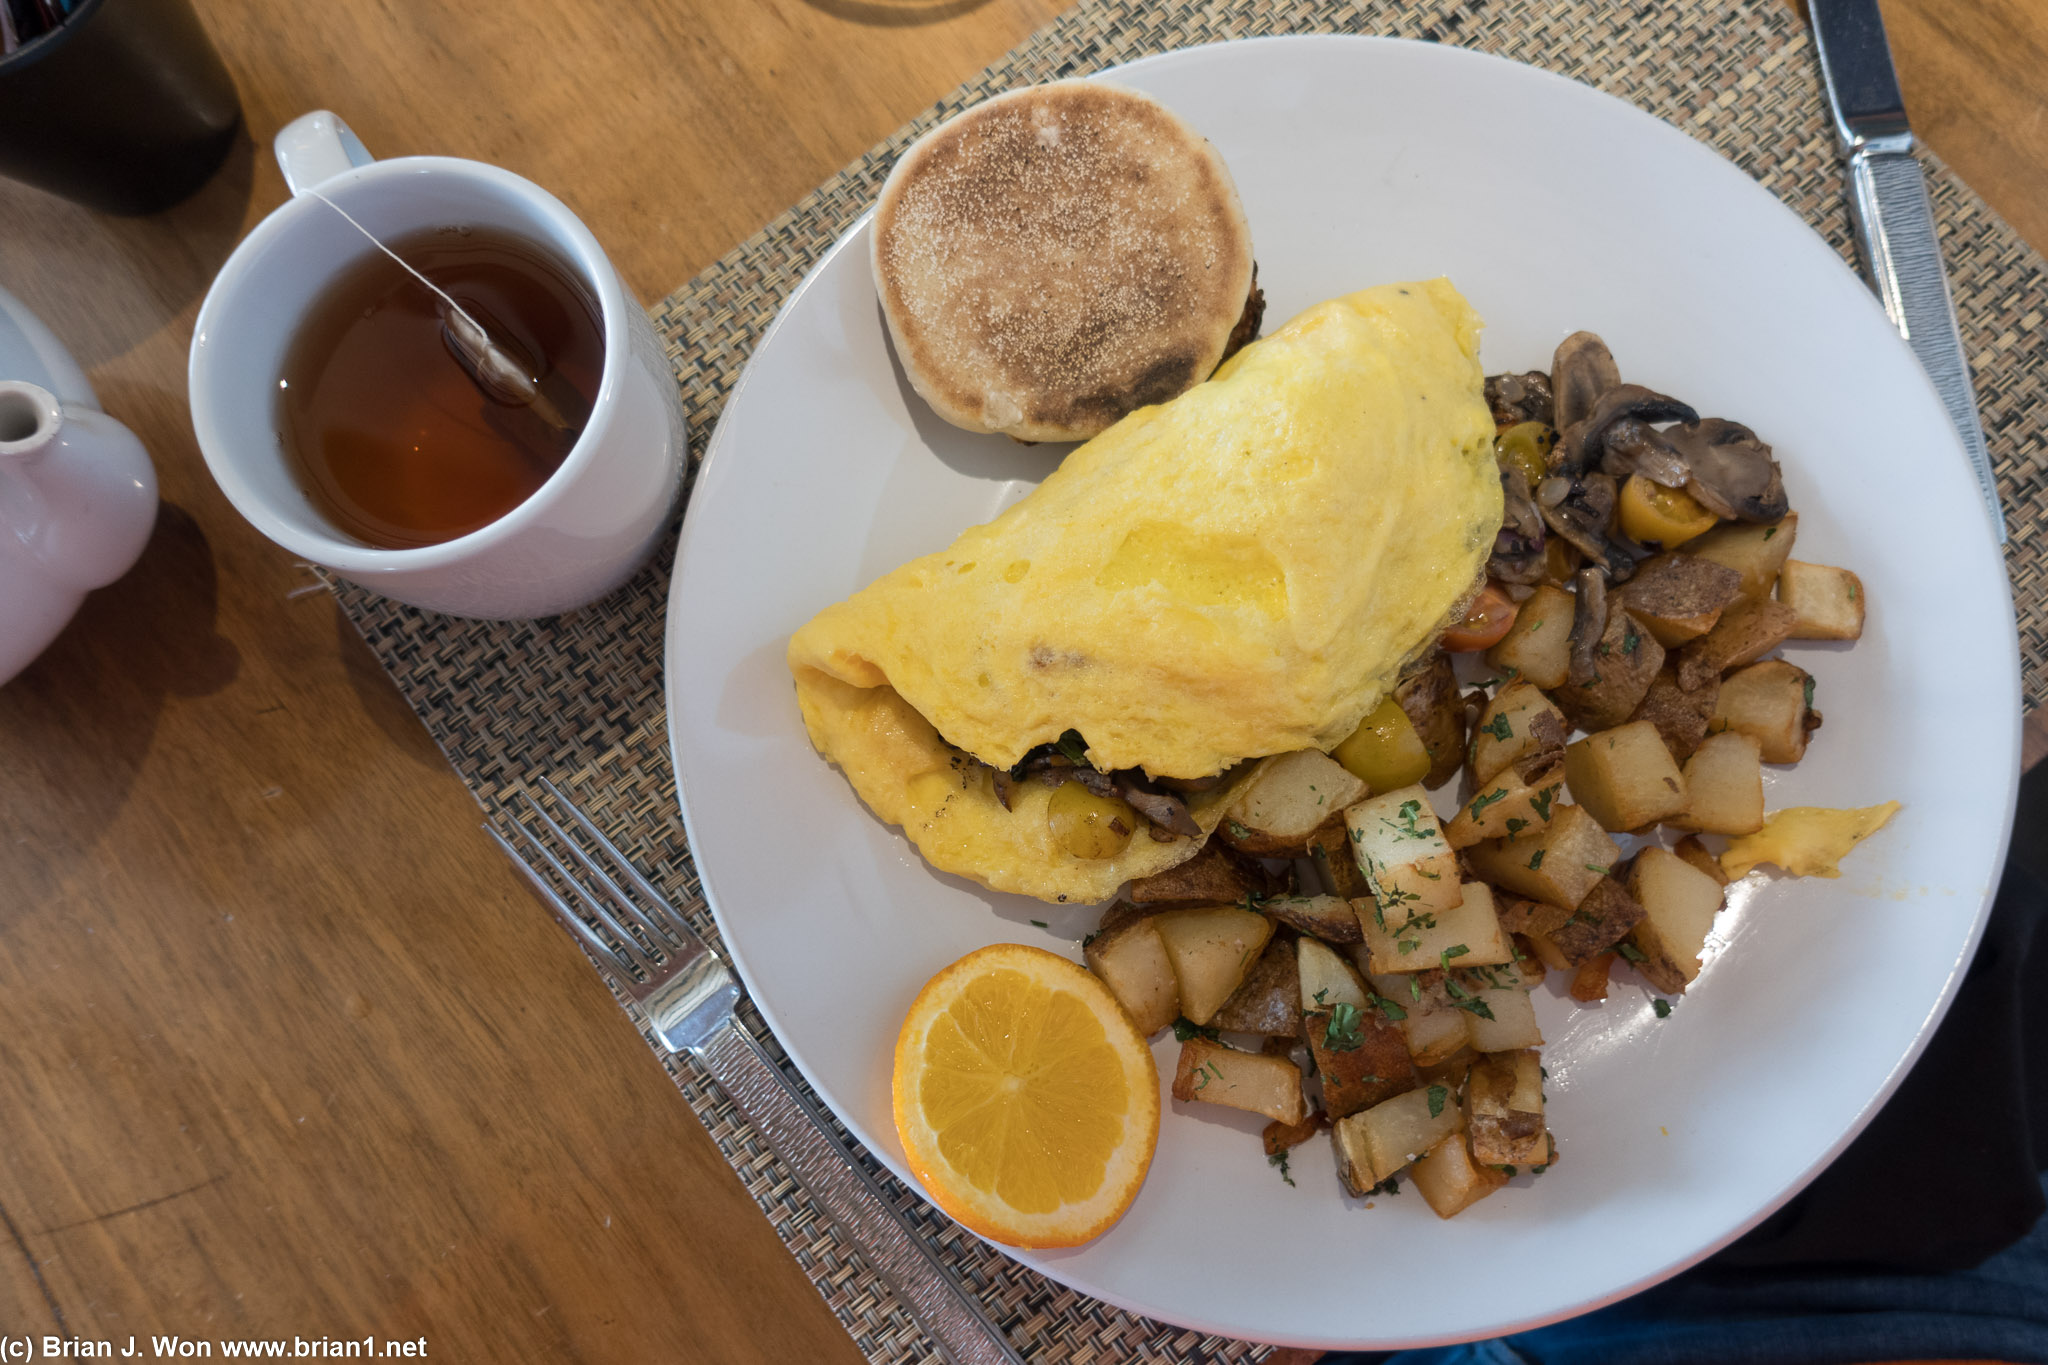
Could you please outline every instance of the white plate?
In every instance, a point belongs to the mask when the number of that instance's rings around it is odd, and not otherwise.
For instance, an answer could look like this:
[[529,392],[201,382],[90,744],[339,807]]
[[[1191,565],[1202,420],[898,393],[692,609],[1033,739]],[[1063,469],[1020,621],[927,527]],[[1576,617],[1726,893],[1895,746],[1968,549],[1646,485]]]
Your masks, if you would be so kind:
[[[1125,1219],[1087,1248],[1018,1258],[1080,1291],[1202,1331],[1283,1344],[1378,1347],[1486,1336],[1577,1313],[1645,1287],[1725,1244],[1792,1194],[1846,1144],[1890,1092],[1941,1015],[1975,944],[2004,851],[2019,761],[2018,659],[2007,582],[1957,440],[1936,394],[1862,283],[1801,220],[1716,154],[1630,106],[1542,71],[1456,49],[1361,37],[1264,39],[1174,52],[1125,66],[1113,78],[1162,98],[1218,144],[1238,181],[1257,246],[1270,328],[1316,301],[1374,283],[1449,274],[1487,320],[1486,368],[1545,368],[1557,340],[1582,326],[1606,337],[1626,377],[1754,426],[1782,455],[1804,559],[1856,568],[1872,603],[1861,643],[1787,650],[1816,676],[1825,722],[1804,765],[1768,776],[1771,805],[1906,803],[1890,827],[1854,854],[1840,881],[1753,881],[1737,889],[1697,989],[1663,1022],[1632,984],[1601,1008],[1573,1009],[1554,983],[1538,991],[1560,1165],[1441,1224],[1411,1191],[1366,1208],[1340,1195],[1322,1138],[1295,1153],[1293,1189],[1259,1155],[1256,1118],[1168,1101],[1150,1179]],[[1063,453],[960,432],[934,418],[893,366],[871,281],[864,221],[820,263],[782,311],[727,405],[689,509],[672,591],[667,656],[671,737],[688,830],[710,902],[752,996],[810,1082],[869,1148],[905,1176],[889,1110],[890,1049],[905,1009],[930,974],[996,940],[1037,943],[1074,956],[1096,913],[995,894],[930,871],[898,833],[875,820],[806,742],[783,661],[786,636],[817,610],[1008,505]],[[1171,1035],[1155,1051],[1170,1076]]]

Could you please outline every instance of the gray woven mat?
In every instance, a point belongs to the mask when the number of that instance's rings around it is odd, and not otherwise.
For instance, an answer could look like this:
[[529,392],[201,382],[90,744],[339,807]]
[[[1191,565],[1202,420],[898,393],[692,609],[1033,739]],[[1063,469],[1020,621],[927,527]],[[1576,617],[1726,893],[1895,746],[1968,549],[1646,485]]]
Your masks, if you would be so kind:
[[[1382,34],[1455,43],[1545,66],[1631,101],[1719,149],[1805,217],[1846,255],[1852,253],[1837,168],[1805,31],[1784,0],[1654,0],[1622,8],[1599,0],[1473,0],[1412,4],[1378,0],[1243,4],[1088,0],[841,173],[654,309],[679,376],[698,457],[747,356],[793,286],[871,199],[898,150],[935,121],[1005,88],[1096,70],[1157,51],[1253,34],[1332,31]],[[453,620],[399,606],[349,584],[336,585],[340,601],[487,811],[539,773],[562,780],[717,941],[678,820],[661,689],[663,622],[672,540],[648,570],[603,602],[549,622],[497,624]],[[1987,430],[2013,532],[2007,558],[2014,586],[2029,708],[2048,695],[2048,566],[2042,513],[2048,500],[2047,264],[1943,167],[1932,165],[1931,184]],[[1263,1348],[1165,1327],[1080,1296],[988,1252],[882,1173],[882,1181],[1034,1361],[1251,1361]],[[932,1359],[930,1347],[862,1259],[828,1228],[720,1092],[671,1064],[677,1084],[791,1251],[871,1361]]]

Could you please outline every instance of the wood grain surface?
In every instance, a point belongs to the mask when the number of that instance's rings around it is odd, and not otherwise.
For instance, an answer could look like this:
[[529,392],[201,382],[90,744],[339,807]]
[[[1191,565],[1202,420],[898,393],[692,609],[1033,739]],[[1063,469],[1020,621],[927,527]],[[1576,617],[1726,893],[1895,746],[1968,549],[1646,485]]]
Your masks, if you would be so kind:
[[[231,247],[285,193],[266,146],[280,124],[312,107],[337,109],[379,155],[434,151],[499,163],[550,187],[593,227],[644,302],[659,298],[1062,8],[1060,0],[682,0],[598,8],[499,0],[413,5],[200,0],[201,14],[239,84],[251,136],[199,197],[155,218],[114,220],[0,181],[0,281],[53,326],[157,460],[164,503],[145,557],[0,697],[0,1336],[182,1337],[426,1338],[430,1359],[856,1362],[858,1355],[581,959],[478,830],[477,808],[325,592],[234,513],[207,477],[190,433],[183,372],[197,301]],[[1930,143],[2037,247],[2048,248],[2048,9],[2033,0],[1897,0],[1887,6],[1909,102]],[[2030,761],[2048,730],[2030,726]]]

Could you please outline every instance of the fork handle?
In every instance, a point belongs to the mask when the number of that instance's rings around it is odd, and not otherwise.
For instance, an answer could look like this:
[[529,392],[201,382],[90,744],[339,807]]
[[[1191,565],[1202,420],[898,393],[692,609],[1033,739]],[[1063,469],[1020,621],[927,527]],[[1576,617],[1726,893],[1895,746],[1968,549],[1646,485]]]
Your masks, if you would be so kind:
[[814,1201],[845,1231],[936,1344],[948,1365],[1023,1365],[1022,1358],[920,1239],[905,1218],[889,1205],[870,1176],[856,1164],[819,1115],[735,1018],[720,1027],[691,1052],[733,1100]]

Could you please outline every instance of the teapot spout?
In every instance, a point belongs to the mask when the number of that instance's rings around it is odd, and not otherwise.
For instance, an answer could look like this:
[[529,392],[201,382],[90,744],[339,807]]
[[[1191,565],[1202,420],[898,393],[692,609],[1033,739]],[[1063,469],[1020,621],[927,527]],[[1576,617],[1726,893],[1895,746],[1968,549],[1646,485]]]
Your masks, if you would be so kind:
[[149,538],[156,512],[157,486],[153,467],[139,440],[119,422],[96,409],[63,405],[45,389],[22,381],[0,381],[0,580],[38,580],[49,588],[82,591],[112,583],[132,566]]

